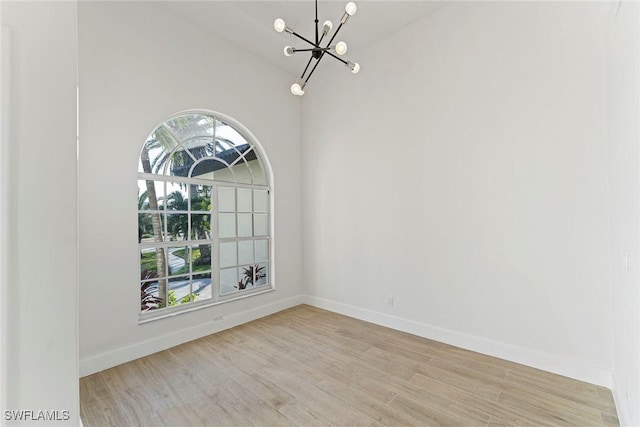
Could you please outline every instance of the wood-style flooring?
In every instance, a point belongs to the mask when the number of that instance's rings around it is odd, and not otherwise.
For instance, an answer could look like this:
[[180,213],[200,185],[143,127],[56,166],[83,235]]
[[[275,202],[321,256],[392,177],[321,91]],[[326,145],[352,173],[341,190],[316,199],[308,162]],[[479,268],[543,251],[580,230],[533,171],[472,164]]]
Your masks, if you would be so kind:
[[613,426],[619,424],[611,393],[608,389],[472,352],[308,306],[301,305],[238,327],[212,335],[80,379],[81,415],[85,427],[112,426],[325,426],[387,426],[470,425],[476,426],[535,425]]

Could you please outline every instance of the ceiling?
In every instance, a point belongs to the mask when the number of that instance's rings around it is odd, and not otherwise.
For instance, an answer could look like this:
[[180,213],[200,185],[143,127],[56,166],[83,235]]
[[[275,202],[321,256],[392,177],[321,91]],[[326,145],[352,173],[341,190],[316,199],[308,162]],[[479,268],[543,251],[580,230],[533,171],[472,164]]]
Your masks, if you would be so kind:
[[[309,54],[300,54],[286,58],[282,52],[285,45],[301,48],[307,47],[305,43],[291,35],[274,31],[273,24],[275,18],[283,18],[288,26],[304,37],[310,40],[315,37],[315,6],[313,0],[282,1],[262,1],[175,1],[159,2],[162,6],[168,8],[172,14],[228,41],[239,48],[249,52],[292,74],[299,74],[309,58]],[[334,42],[345,41],[349,47],[345,58],[357,62],[357,51],[377,41],[425,15],[434,12],[445,4],[440,1],[404,1],[398,0],[388,1],[356,1],[358,11],[341,30]],[[331,1],[319,0],[318,5],[318,17],[321,26],[326,19],[333,21],[335,31],[344,12],[344,7],[348,0],[340,1]]]

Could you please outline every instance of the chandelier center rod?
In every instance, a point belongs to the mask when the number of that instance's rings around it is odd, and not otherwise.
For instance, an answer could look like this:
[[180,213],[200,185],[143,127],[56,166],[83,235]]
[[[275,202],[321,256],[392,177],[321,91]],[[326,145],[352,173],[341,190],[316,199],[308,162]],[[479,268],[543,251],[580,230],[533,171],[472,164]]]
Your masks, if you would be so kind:
[[315,0],[315,45],[318,46],[319,44],[319,29],[318,10],[318,0]]

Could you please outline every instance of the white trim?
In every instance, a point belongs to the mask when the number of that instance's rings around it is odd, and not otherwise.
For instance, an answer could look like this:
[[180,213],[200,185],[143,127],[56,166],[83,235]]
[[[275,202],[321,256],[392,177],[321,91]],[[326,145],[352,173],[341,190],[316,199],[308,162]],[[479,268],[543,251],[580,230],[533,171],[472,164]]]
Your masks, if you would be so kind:
[[625,394],[625,390],[619,383],[614,374],[612,392],[615,405],[620,426],[632,426],[627,408]]
[[[0,151],[0,408],[6,408],[7,338],[7,315],[8,253],[9,247],[8,243],[9,189],[9,161],[8,157],[9,151],[8,143],[9,125],[9,93],[10,83],[9,68],[10,36],[9,29],[3,26],[0,30]],[[5,425],[3,418],[0,425]]]
[[269,315],[299,305],[303,303],[303,296],[295,296],[283,300],[253,308],[245,311],[215,318],[205,323],[158,337],[87,358],[80,361],[80,376],[83,377],[126,362],[158,352],[189,341],[231,328]]
[[613,376],[610,370],[556,355],[495,341],[402,318],[314,296],[305,296],[304,300],[306,304],[362,320],[444,343],[528,366],[611,389],[613,385]]

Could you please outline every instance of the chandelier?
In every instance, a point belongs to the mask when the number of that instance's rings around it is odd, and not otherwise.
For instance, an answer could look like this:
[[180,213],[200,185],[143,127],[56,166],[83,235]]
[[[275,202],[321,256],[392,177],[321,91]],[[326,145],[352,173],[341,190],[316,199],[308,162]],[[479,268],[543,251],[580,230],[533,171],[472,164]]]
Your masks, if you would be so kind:
[[[289,46],[285,46],[284,51],[285,56],[291,56],[295,53],[300,52],[310,52],[311,56],[302,74],[291,87],[291,91],[293,95],[302,96],[305,92],[304,90],[311,76],[324,56],[327,55],[341,62],[350,69],[353,74],[358,73],[360,68],[359,64],[338,57],[344,55],[347,51],[347,44],[341,41],[332,46],[332,43],[343,25],[347,23],[348,19],[356,13],[357,8],[354,2],[346,3],[345,10],[338,27],[324,47],[321,46],[322,41],[331,31],[333,26],[330,20],[324,21],[321,33],[319,27],[317,0],[315,0],[315,43],[300,35],[286,25],[285,21],[281,18],[277,18],[274,23],[274,28],[278,33],[287,32],[309,44],[312,47],[300,49]],[[310,66],[314,59],[316,60],[314,66],[309,70]]]

